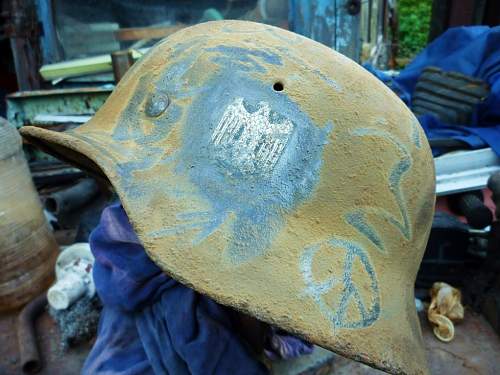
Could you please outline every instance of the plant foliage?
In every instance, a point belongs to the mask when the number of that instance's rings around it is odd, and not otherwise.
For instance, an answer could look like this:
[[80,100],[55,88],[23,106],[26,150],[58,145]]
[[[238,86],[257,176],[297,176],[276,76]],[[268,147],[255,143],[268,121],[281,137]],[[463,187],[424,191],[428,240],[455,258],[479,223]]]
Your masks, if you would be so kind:
[[426,46],[429,32],[432,6],[432,0],[398,0],[397,4],[398,8],[399,22],[399,43],[398,58],[411,59],[417,54]]

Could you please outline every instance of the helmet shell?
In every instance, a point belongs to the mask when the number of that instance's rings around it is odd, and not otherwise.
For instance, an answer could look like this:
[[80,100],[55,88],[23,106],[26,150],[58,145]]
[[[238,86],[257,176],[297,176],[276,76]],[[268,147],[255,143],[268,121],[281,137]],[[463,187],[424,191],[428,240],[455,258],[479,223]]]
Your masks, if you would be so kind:
[[424,134],[413,114],[387,87],[353,61],[312,40],[275,27],[243,21],[217,21],[186,28],[160,42],[129,70],[102,108],[87,124],[61,134],[27,126],[21,131],[27,139],[55,155],[105,176],[113,185],[148,255],[169,275],[200,292],[343,355],[393,373],[424,374],[427,370],[419,323],[414,303],[414,282],[430,230],[434,204],[434,173],[432,156]]

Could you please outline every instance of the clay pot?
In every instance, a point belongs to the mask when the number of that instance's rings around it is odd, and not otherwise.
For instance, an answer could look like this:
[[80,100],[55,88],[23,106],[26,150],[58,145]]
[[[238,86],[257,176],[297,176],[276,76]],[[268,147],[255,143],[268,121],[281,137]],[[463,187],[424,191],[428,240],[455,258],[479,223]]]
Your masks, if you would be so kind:
[[45,290],[53,282],[54,266],[55,260],[58,253],[58,247],[53,235],[44,217],[39,198],[34,186],[22,148],[21,138],[16,129],[0,117],[0,311],[10,310],[21,306],[31,300]]

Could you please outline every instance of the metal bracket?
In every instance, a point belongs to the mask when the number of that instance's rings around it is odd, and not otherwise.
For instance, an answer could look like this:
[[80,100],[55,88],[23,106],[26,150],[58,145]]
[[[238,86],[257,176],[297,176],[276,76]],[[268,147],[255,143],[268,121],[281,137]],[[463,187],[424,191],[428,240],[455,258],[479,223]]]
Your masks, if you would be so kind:
[[500,170],[500,159],[491,148],[469,151],[460,151],[449,153],[434,159],[436,171],[436,193],[438,196],[474,190],[479,190],[485,188],[489,177],[494,173]]

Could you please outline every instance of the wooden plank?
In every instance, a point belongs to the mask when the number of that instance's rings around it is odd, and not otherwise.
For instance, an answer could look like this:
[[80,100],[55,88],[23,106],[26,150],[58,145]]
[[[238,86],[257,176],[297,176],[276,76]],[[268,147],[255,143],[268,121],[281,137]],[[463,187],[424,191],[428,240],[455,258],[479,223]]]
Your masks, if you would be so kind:
[[121,41],[135,41],[145,39],[159,39],[165,37],[178,31],[186,27],[183,23],[178,25],[161,27],[148,27],[126,28],[122,28],[114,32],[115,38]]
[[[112,62],[111,55],[107,54],[97,56],[61,62],[42,66],[40,69],[40,73],[43,79],[47,81],[72,77],[108,72],[112,72]],[[144,48],[139,50],[132,50],[133,58],[136,60],[142,56],[148,49]]]

